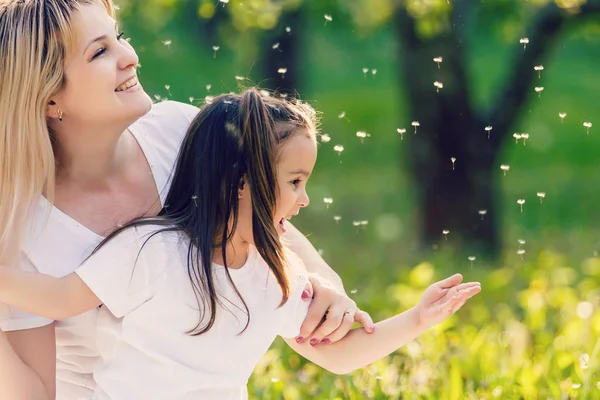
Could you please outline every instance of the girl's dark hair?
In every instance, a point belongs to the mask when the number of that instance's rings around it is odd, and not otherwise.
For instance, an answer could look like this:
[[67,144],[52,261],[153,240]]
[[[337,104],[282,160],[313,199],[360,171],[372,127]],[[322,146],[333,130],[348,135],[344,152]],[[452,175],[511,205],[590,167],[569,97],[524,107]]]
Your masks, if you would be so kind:
[[[220,95],[203,107],[191,124],[181,146],[164,207],[156,217],[143,217],[132,221],[108,235],[98,248],[125,229],[141,225],[161,225],[153,234],[167,231],[184,232],[190,239],[187,255],[188,274],[200,309],[200,319],[196,327],[187,332],[196,335],[207,332],[215,323],[217,303],[222,305],[216,293],[211,264],[214,250],[219,247],[227,268],[226,245],[236,230],[239,201],[238,192],[244,184],[250,185],[253,213],[252,220],[254,241],[258,251],[276,278],[282,291],[282,306],[287,300],[290,292],[288,279],[284,266],[284,252],[273,221],[278,189],[276,176],[278,151],[281,145],[296,133],[302,131],[315,136],[317,127],[316,115],[312,107],[302,102],[275,97],[266,92],[251,88],[240,94]],[[229,271],[225,268],[228,279],[248,313],[247,306],[232,280]]]

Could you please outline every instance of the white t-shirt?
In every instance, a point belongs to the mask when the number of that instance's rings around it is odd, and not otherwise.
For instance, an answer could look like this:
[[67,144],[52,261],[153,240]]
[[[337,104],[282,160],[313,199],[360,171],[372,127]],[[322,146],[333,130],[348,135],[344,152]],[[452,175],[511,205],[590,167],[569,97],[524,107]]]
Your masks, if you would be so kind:
[[[25,239],[20,266],[23,270],[40,272],[55,276],[63,276],[74,271],[87,257],[102,238],[50,204],[42,197],[32,219],[31,229]],[[91,396],[95,386],[92,374],[95,363],[99,360],[96,339],[97,310],[93,310],[77,317],[56,322],[57,368],[57,400],[79,400]],[[129,128],[141,147],[151,168],[162,203],[168,191],[171,172],[182,140],[192,119],[197,115],[198,109],[190,105],[168,101],[155,104],[150,112],[137,121]],[[0,305],[0,326],[4,331],[25,330],[46,325],[52,321],[41,317],[25,313],[15,309]]]
[[256,249],[251,245],[247,260],[240,269],[228,269],[233,281],[248,308],[248,314],[227,278],[225,267],[212,264],[215,287],[223,306],[218,306],[215,323],[208,332],[196,336],[185,333],[195,328],[200,320],[199,306],[188,273],[187,259],[189,242],[183,233],[163,232],[152,235],[158,229],[155,225],[124,230],[86,261],[76,272],[104,304],[99,313],[97,339],[101,360],[93,374],[97,384],[94,400],[127,400],[131,399],[158,400],[238,400],[247,398],[246,384],[255,366],[278,335],[289,338],[297,336],[308,309],[308,302],[301,300],[301,294],[308,280],[305,269],[297,257],[290,253],[287,271],[291,291],[288,301],[280,307],[282,292],[275,277]]

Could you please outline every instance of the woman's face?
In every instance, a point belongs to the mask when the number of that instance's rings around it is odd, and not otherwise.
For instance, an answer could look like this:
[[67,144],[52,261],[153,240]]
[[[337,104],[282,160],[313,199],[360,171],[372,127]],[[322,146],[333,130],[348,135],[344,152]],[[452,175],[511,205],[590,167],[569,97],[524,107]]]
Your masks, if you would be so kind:
[[96,127],[103,124],[122,124],[127,126],[148,112],[153,103],[137,80],[136,70],[138,63],[138,58],[133,48],[118,31],[116,21],[109,16],[105,8],[96,4],[82,5],[72,16],[73,46],[68,52],[65,65],[66,84],[59,94],[52,99],[63,113],[63,120],[74,126],[86,127],[92,124]]

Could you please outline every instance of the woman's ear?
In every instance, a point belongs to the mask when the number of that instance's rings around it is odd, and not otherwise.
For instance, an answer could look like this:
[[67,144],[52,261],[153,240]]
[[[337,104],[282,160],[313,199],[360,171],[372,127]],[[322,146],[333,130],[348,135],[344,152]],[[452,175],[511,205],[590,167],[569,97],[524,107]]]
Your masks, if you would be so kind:
[[47,118],[58,119],[60,118],[62,113],[61,111],[57,104],[54,100],[50,100],[47,105],[46,110],[46,116]]
[[250,195],[249,191],[249,187],[246,183],[246,179],[244,178],[243,178],[240,183],[238,191],[238,198],[241,199]]

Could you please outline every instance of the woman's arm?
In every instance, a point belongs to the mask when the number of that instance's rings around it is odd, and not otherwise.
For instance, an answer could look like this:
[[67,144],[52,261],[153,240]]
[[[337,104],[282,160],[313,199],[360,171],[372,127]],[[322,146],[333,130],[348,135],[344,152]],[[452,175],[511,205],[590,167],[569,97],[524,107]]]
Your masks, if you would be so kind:
[[296,228],[289,222],[286,226],[287,230],[284,237],[286,241],[286,245],[300,257],[309,273],[317,275],[322,278],[323,278],[339,291],[344,292],[343,282],[339,276],[323,259],[307,238]]
[[298,343],[294,340],[286,339],[287,343],[297,352],[308,359],[333,373],[340,374],[345,374],[368,365],[388,355],[439,323],[457,311],[470,298],[480,292],[481,288],[478,282],[461,284],[462,276],[458,274],[430,286],[423,295],[420,303],[407,311],[376,324],[375,333],[368,334],[361,329],[354,329],[341,340],[335,343],[318,346],[312,346]]
[[57,278],[44,274],[21,271],[17,269],[0,266],[0,303],[4,303],[26,312],[55,320],[66,319],[81,314],[103,304],[76,273],[72,273],[61,278]]
[[[365,331],[369,333],[373,332],[373,322],[369,314],[359,309],[356,304],[345,292],[341,278],[331,269],[304,235],[297,229],[289,223],[285,235],[286,245],[302,260],[309,274],[311,284],[306,288],[307,295],[302,298],[308,300],[312,299],[307,316],[303,324],[297,340],[301,343],[310,337],[314,345],[324,340],[334,342],[338,341],[348,333],[354,323],[360,323]],[[345,312],[349,312],[355,317],[352,319],[344,318]]]
[[56,388],[56,353],[54,323],[41,327],[18,331],[6,332],[0,331],[0,399],[39,400],[54,400]]

